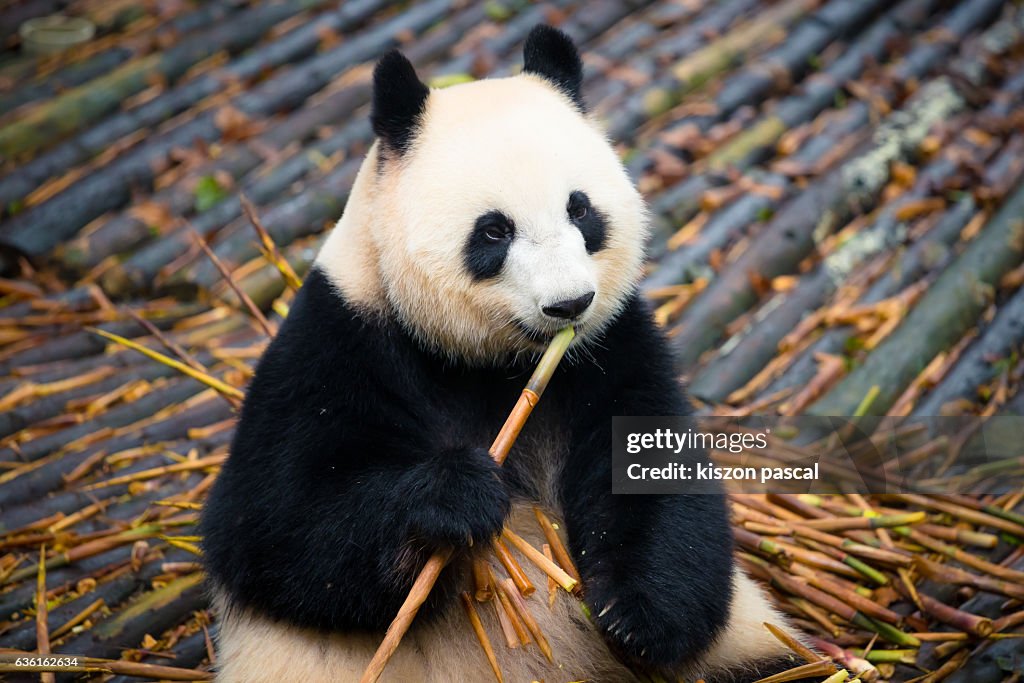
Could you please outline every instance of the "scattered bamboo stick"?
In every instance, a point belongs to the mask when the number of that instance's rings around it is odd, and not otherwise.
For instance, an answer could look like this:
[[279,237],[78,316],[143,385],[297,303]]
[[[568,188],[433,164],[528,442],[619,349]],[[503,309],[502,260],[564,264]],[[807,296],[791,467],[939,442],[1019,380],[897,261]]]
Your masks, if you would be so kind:
[[474,594],[474,598],[479,602],[487,602],[493,598],[493,592],[490,585],[489,574],[489,567],[487,561],[481,557],[477,557],[473,559],[472,567],[475,587]]
[[503,589],[512,605],[517,610],[517,614],[548,661],[553,663],[553,655],[550,646],[539,625],[530,612],[523,598],[518,592],[514,583],[511,579],[505,579],[499,587]]
[[563,544],[553,524],[540,508],[535,506],[533,510],[539,524],[542,530],[553,555],[562,569],[574,579],[580,582],[580,575],[566,548]]
[[[549,608],[553,607],[557,598],[558,586],[554,579],[549,576],[547,577],[548,595],[548,604]],[[554,559],[550,544],[546,543],[542,547],[542,551],[546,558],[554,562]]]
[[536,589],[522,568],[512,555],[505,544],[498,537],[492,540],[492,546],[499,560],[515,584],[519,592],[524,596],[528,596],[534,593]]
[[576,592],[581,583],[568,574],[557,565],[549,560],[539,551],[506,527],[501,534],[507,540],[565,590],[571,593]]
[[492,572],[491,577],[492,589],[495,593],[497,600],[500,604],[503,610],[507,615],[517,639],[522,646],[525,647],[534,642],[530,633],[512,601],[502,582],[499,582]]
[[86,327],[87,330],[102,337],[143,354],[151,359],[169,366],[190,377],[214,389],[223,395],[239,402],[239,406],[244,396],[243,392],[206,373],[200,372],[185,364],[121,336],[98,328]]
[[105,606],[105,602],[103,598],[98,598],[67,622],[56,629],[50,634],[52,639],[56,639],[71,631],[75,627],[82,623],[95,612]]
[[488,637],[475,607],[474,600],[467,592],[462,592],[460,596],[468,617],[478,640],[483,648],[485,655],[498,683],[504,683],[504,678],[498,664],[494,650]]
[[209,246],[205,240],[194,227],[189,226],[194,239],[202,251],[210,260],[221,275],[223,279],[258,323],[268,337],[274,336],[274,330],[262,312],[255,304],[246,292],[239,286],[234,277],[213,250]]
[[756,683],[784,683],[788,682],[816,676],[829,676],[837,672],[836,666],[830,662],[822,660],[817,662],[798,666],[785,672],[759,679]]
[[243,192],[239,197],[241,208],[259,236],[264,257],[273,264],[281,274],[286,284],[291,290],[296,291],[301,287],[302,281],[287,260],[281,254],[276,244],[262,223],[255,207]]
[[766,622],[762,624],[772,635],[796,654],[805,660],[809,664],[818,662],[824,660],[821,656],[811,650],[802,643],[787,632],[773,624]]
[[[36,611],[36,628],[37,650],[38,654],[44,657],[51,653],[50,642],[50,636],[48,630],[48,612],[46,582],[46,547],[45,543],[40,546],[35,603]],[[55,683],[55,678],[52,672],[43,672],[40,677],[41,683]]]
[[[505,609],[500,599],[496,598],[490,601],[494,608],[499,624],[507,646],[511,649],[516,649],[520,647],[520,642],[513,627],[511,620]],[[491,588],[492,595],[495,590]]]

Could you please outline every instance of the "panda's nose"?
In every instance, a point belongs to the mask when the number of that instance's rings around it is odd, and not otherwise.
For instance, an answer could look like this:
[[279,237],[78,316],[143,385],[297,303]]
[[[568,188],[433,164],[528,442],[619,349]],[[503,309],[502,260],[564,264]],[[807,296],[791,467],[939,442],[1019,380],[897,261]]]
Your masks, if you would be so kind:
[[594,299],[595,293],[592,291],[574,299],[561,301],[542,307],[542,312],[546,315],[554,318],[563,319],[574,319],[578,317],[587,309]]

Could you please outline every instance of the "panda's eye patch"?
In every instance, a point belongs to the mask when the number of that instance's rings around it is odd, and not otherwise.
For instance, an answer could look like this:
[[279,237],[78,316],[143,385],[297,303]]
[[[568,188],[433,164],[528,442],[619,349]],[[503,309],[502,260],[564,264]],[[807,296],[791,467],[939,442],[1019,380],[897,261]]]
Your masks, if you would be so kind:
[[589,197],[583,192],[578,190],[571,193],[567,203],[566,210],[569,218],[580,231],[584,238],[587,252],[591,254],[601,250],[605,246],[607,229],[605,217],[591,202]]
[[500,272],[515,234],[515,225],[509,217],[497,210],[491,210],[477,218],[464,246],[463,254],[465,266],[474,279],[480,280],[496,276]]

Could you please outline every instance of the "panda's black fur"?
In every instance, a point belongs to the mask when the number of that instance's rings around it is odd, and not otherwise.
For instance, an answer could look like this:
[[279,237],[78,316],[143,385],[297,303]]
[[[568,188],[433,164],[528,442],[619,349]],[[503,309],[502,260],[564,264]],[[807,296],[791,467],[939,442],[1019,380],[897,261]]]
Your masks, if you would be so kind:
[[[514,503],[544,501],[560,513],[593,619],[612,652],[642,670],[671,672],[705,654],[728,627],[734,584],[731,535],[724,495],[664,496],[614,496],[611,491],[611,424],[615,415],[656,416],[687,415],[691,409],[676,379],[667,344],[636,291],[601,332],[562,362],[502,469],[486,452],[531,373],[536,357],[518,352],[480,364],[429,348],[395,317],[350,302],[319,264],[311,270],[280,330],[263,355],[250,386],[229,457],[203,510],[202,528],[206,567],[215,590],[232,607],[315,632],[381,634],[395,616],[425,558],[441,547],[457,549],[417,620],[429,620],[444,611],[468,580],[467,560],[499,533]],[[373,123],[387,154],[401,156],[413,147],[427,93],[402,55],[391,53],[376,70]],[[526,70],[548,79],[582,111],[580,60],[567,36],[540,26],[526,43]],[[706,673],[708,683],[753,680],[793,665],[785,658],[737,662],[737,668]],[[539,491],[536,460],[520,450],[551,433],[559,445],[546,466],[556,485]],[[607,228],[596,196],[586,215],[577,210],[589,254],[602,249]],[[476,280],[495,276],[505,257],[486,258],[475,251],[473,231],[463,249],[464,267]]]
[[[323,273],[312,270],[281,329],[263,356],[249,390],[230,457],[215,485],[203,517],[207,570],[240,603],[296,623],[323,629],[385,628],[397,612],[426,553],[443,545],[485,541],[500,530],[510,496],[531,497],[528,474],[518,471],[515,446],[502,472],[488,456],[489,435],[496,435],[532,370],[528,357],[484,368],[459,365],[422,349],[397,323],[364,316],[345,304]],[[522,435],[561,424],[571,445],[565,461],[560,490],[572,551],[585,581],[587,599],[599,624],[612,626],[630,641],[613,643],[624,652],[651,663],[673,664],[706,648],[725,622],[730,595],[731,543],[723,499],[717,496],[612,496],[611,491],[611,417],[615,415],[683,415],[689,410],[675,380],[665,344],[641,301],[635,297],[583,361],[561,365]],[[442,580],[432,602],[443,602],[466,584]],[[597,616],[606,605],[618,603],[605,617]]]

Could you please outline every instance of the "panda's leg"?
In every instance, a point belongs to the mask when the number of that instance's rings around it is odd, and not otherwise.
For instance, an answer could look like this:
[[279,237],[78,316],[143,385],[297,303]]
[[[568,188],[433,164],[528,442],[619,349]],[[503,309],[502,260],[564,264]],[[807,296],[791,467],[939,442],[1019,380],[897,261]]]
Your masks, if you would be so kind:
[[[219,628],[216,645],[216,683],[281,683],[285,681],[301,681],[305,683],[332,683],[358,681],[380,642],[380,636],[372,634],[326,634],[293,626],[232,605],[224,595],[215,592],[214,602],[218,615]],[[382,682],[428,681],[426,662],[413,643],[404,643],[393,656]]]
[[711,683],[749,683],[773,674],[788,670],[803,663],[764,627],[765,622],[774,625],[799,639],[799,633],[789,625],[785,617],[771,605],[762,589],[739,568],[734,568],[733,573],[733,595],[727,626],[691,675]]
[[[214,600],[219,622],[217,645],[217,683],[279,683],[286,680],[314,683],[358,681],[384,634],[325,634],[285,624],[230,604],[225,594],[214,591]],[[560,590],[554,605],[548,605],[547,574],[520,556],[521,564],[537,591],[524,601],[552,649],[554,661],[549,663],[535,644],[513,649],[505,644],[495,608],[496,601],[475,604],[507,681],[551,680],[588,680],[606,683],[637,683],[636,677],[611,655],[600,634],[585,615],[578,599]],[[387,665],[381,683],[444,683],[493,680],[493,674],[461,604],[456,600],[432,619],[416,621]],[[546,541],[532,511],[532,504],[516,504],[507,526],[538,549]],[[466,590],[471,590],[472,580],[468,573],[464,578]]]

